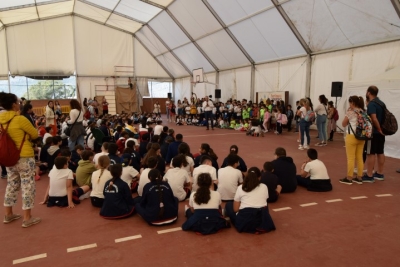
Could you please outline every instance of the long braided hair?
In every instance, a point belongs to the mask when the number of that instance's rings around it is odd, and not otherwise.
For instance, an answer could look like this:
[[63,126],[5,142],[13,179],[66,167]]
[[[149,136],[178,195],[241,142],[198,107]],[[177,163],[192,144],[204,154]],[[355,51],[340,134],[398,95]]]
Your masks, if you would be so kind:
[[158,213],[159,218],[162,218],[164,214],[163,192],[163,191],[162,187],[161,189],[162,176],[159,170],[157,169],[151,169],[148,175],[149,180],[153,183],[156,183],[157,188],[156,191],[157,192],[159,197],[160,206],[159,215]]
[[113,190],[113,191],[115,190],[113,186],[115,180],[120,179],[120,178],[122,174],[122,164],[115,164],[110,166],[110,170],[112,177],[112,178],[108,186],[108,190],[110,191]]
[[100,174],[98,178],[97,183],[99,183],[100,179],[104,172],[104,170],[105,170],[109,167],[110,163],[110,158],[106,155],[102,155],[104,156],[100,156],[98,160],[98,164],[100,168]]
[[209,173],[200,173],[197,179],[198,188],[194,195],[194,201],[199,205],[203,204],[207,204],[211,198],[211,196],[210,187],[212,183],[212,179]]

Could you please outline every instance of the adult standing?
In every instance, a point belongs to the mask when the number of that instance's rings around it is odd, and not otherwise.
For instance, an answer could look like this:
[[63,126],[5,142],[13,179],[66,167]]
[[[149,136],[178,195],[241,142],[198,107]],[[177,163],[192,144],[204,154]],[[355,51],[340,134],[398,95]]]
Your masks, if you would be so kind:
[[[373,138],[367,141],[367,159],[366,157],[367,173],[362,177],[363,182],[374,182],[374,180],[384,180],[384,174],[383,172],[385,160],[384,150],[385,140],[385,136],[382,131],[381,126],[384,120],[384,110],[385,104],[377,97],[379,90],[376,86],[369,86],[366,93],[366,100],[368,103],[367,112],[371,119],[373,126]],[[373,172],[375,165],[376,159],[378,162],[376,171],[374,174]]]
[[52,127],[53,129],[53,136],[57,135],[57,128],[56,119],[57,117],[54,110],[54,102],[52,101],[48,101],[48,103],[46,107],[45,114],[46,122],[45,126],[48,127]]
[[317,146],[326,146],[327,144],[327,122],[328,108],[327,110],[328,99],[324,96],[326,95],[320,95],[319,98],[320,104],[316,107],[314,111],[317,115],[316,122],[318,133],[318,135],[320,142],[315,145]]
[[162,115],[161,114],[161,107],[159,103],[159,101],[155,101],[157,102],[154,104],[153,114],[154,113],[158,116]]
[[[297,114],[300,118],[300,124],[299,122],[300,128],[300,133],[301,135],[299,149],[302,150],[307,149],[309,148],[310,140],[309,130],[310,128],[310,122],[305,120],[306,116],[308,112],[311,108],[310,106],[310,102],[306,99],[301,99],[300,102],[301,107],[297,112]],[[306,135],[307,140],[307,144],[305,144],[304,135]]]
[[28,119],[35,128],[35,122],[32,115],[33,115],[33,108],[32,104],[28,103],[26,104],[25,104],[22,110],[21,115],[22,115]]
[[97,101],[96,97],[94,97],[92,103],[93,108],[94,106],[95,115],[97,116],[99,114],[98,107],[99,103]]
[[34,206],[35,192],[35,164],[34,151],[32,145],[31,140],[38,138],[38,132],[26,118],[18,115],[20,110],[18,99],[14,94],[0,92],[0,105],[6,110],[0,113],[0,123],[3,128],[7,128],[7,132],[18,148],[20,148],[20,158],[15,165],[7,168],[8,179],[4,201],[5,210],[4,223],[7,224],[22,217],[19,214],[14,214],[12,208],[16,203],[19,190],[22,189],[22,198],[23,220],[22,227],[26,228],[38,223],[42,220],[36,217],[31,217],[31,210]]
[[81,144],[84,148],[84,136],[86,133],[83,124],[82,125],[83,119],[83,112],[82,108],[80,104],[77,100],[73,99],[70,102],[70,104],[71,110],[69,114],[70,119],[67,123],[72,127],[70,133],[68,144],[70,151],[74,150],[76,144]]
[[171,106],[170,108],[171,102],[171,101],[169,97],[168,97],[165,103],[166,108],[167,120],[167,121],[171,122],[170,116],[170,112]]
[[[345,138],[345,142],[347,161],[347,178],[340,179],[340,183],[347,184],[351,185],[354,182],[358,184],[362,184],[363,166],[364,168],[363,157],[363,152],[365,140],[357,140],[354,134],[355,133],[358,121],[358,114],[364,111],[364,102],[362,98],[354,95],[349,97],[349,107],[343,120],[342,124],[343,128],[347,126],[347,133]],[[353,179],[354,171],[354,167],[355,161],[357,164],[357,177]]]
[[206,129],[209,130],[209,122],[208,122],[210,119],[212,131],[214,128],[212,116],[212,111],[214,107],[214,105],[212,101],[210,100],[208,96],[207,97],[206,95],[205,100],[203,103],[203,110],[205,114],[206,124]]
[[102,104],[103,115],[104,115],[108,114],[109,110],[108,105],[109,107],[109,104],[106,99],[107,98],[103,97]]
[[328,104],[328,115],[327,120],[328,118],[328,123],[329,141],[333,141],[334,132],[336,131],[336,122],[338,118],[338,114],[336,109],[334,106],[333,101],[329,101]]

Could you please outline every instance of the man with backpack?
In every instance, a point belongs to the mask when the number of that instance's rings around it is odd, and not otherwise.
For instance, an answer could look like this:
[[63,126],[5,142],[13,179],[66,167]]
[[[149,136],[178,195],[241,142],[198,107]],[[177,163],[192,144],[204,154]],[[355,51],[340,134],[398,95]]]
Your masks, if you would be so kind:
[[[377,97],[379,90],[376,86],[369,86],[366,93],[367,108],[367,112],[371,119],[373,126],[373,135],[372,139],[366,142],[367,154],[366,162],[367,172],[362,178],[363,182],[367,182],[372,183],[376,180],[384,181],[384,176],[383,171],[385,160],[384,150],[385,140],[385,136],[382,130],[381,126],[384,121],[385,104]],[[378,167],[375,173],[373,172],[375,165],[376,158],[378,162]]]

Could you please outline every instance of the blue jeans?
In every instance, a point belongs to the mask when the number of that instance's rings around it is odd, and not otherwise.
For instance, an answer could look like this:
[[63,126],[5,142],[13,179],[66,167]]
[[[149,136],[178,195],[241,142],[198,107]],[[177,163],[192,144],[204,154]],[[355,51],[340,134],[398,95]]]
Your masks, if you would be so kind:
[[211,123],[211,127],[212,129],[214,128],[213,123],[213,118],[212,111],[206,111],[204,112],[205,116],[207,129],[209,129],[209,125],[208,121],[210,118]]
[[73,151],[75,148],[76,144],[83,145],[81,146],[85,147],[84,144],[84,136],[82,135],[80,136],[79,136],[75,142],[71,141],[69,137],[68,142],[68,146],[70,151]]
[[311,144],[310,143],[310,134],[309,136],[310,123],[303,119],[300,121],[300,125],[301,141],[301,145],[304,145],[304,135],[306,135],[307,139],[307,145]]
[[327,116],[325,115],[317,115],[317,123],[316,121],[318,131],[318,135],[319,139],[322,143],[323,140],[324,142],[327,141],[327,131],[326,133],[327,127]]

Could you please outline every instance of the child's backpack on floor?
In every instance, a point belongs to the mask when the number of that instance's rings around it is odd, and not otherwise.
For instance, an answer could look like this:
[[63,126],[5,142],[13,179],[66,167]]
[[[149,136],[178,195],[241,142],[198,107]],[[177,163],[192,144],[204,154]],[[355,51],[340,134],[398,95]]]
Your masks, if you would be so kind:
[[21,147],[17,148],[15,143],[10,136],[7,131],[10,124],[13,118],[8,122],[6,128],[3,128],[3,125],[1,125],[0,132],[0,164],[3,166],[7,167],[11,167],[17,164],[20,158],[20,152],[22,148],[25,141],[26,135],[26,133],[25,133],[20,146]]
[[288,123],[288,119],[286,115],[285,114],[281,114],[281,123],[282,125],[286,125]]
[[395,117],[386,107],[386,105],[382,105],[380,102],[376,101],[373,101],[382,107],[384,113],[383,120],[382,124],[380,126],[382,131],[384,135],[392,135],[396,133],[398,129],[398,125],[397,121]]
[[352,128],[351,124],[350,123],[348,129],[348,133],[350,133],[350,129],[354,135],[356,139],[361,140],[368,140],[372,139],[373,128],[371,119],[365,111],[359,111],[361,112],[356,112],[357,116],[357,122],[356,129]]

